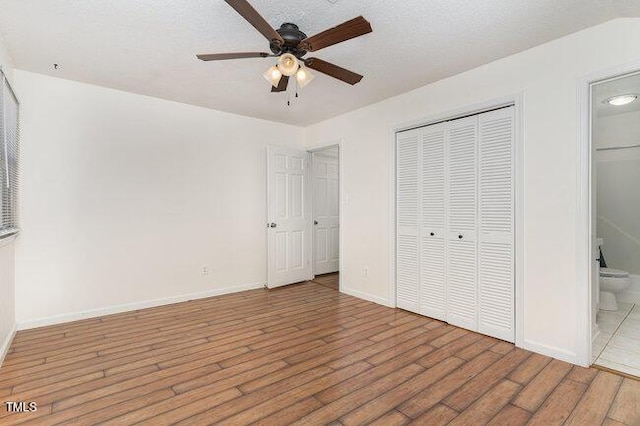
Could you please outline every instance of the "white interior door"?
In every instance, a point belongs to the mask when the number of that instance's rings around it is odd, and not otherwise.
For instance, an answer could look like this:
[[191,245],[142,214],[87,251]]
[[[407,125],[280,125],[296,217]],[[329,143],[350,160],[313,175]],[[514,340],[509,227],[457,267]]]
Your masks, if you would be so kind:
[[309,161],[307,152],[289,148],[269,146],[267,155],[268,235],[268,274],[267,287],[271,288],[312,279],[311,247],[311,210],[309,200],[309,172],[308,167]]
[[315,257],[314,274],[317,275],[335,272],[339,270],[339,161],[337,149],[313,154],[314,222]]

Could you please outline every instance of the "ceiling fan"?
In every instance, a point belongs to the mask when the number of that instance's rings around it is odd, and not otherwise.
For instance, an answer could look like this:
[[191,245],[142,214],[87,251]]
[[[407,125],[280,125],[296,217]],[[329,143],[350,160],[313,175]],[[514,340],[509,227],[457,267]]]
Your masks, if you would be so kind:
[[272,28],[260,14],[245,0],[224,0],[234,9],[269,41],[271,53],[263,52],[241,52],[235,53],[201,54],[195,56],[203,61],[226,60],[230,59],[278,57],[278,64],[271,67],[264,73],[264,77],[273,85],[271,92],[281,92],[286,90],[289,81],[289,77],[295,75],[298,86],[303,87],[310,82],[313,76],[306,67],[353,85],[359,82],[363,76],[318,58],[302,58],[309,52],[314,52],[329,46],[372,32],[370,23],[362,15],[310,37],[301,31],[298,26],[292,23],[283,23],[279,29]]

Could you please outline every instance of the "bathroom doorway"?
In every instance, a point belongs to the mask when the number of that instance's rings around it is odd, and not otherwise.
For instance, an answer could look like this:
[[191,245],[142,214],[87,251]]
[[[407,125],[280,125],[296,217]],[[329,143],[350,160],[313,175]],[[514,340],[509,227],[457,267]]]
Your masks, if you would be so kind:
[[591,295],[592,337],[591,363],[597,367],[640,378],[640,71],[599,81],[591,84],[590,95],[591,173],[591,224],[592,246]]

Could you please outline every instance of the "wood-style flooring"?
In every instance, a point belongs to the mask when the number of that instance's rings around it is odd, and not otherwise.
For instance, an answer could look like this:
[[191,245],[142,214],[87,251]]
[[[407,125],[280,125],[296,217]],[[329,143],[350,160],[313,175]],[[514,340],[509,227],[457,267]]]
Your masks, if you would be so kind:
[[0,424],[34,424],[181,425],[217,424],[302,425],[398,425],[412,423],[420,425],[560,425],[640,425],[640,382],[606,372],[582,368],[517,348],[510,344],[397,309],[391,309],[342,294],[312,282],[271,290],[256,290],[19,332],[0,371],[0,401],[36,401],[36,412],[11,414],[0,405]]
[[315,276],[313,279],[314,283],[322,285],[337,291],[339,288],[339,272],[334,272],[336,273],[332,273]]

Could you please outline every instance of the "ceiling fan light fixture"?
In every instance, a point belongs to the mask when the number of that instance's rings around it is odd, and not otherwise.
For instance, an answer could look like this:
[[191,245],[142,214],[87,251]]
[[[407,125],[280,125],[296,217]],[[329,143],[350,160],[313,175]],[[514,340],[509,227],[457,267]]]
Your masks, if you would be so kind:
[[300,88],[303,88],[308,84],[314,79],[314,75],[307,68],[300,66],[300,67],[296,73],[296,79],[297,83]]
[[280,71],[277,66],[271,66],[263,75],[263,77],[273,86],[277,88],[281,79],[283,74]]
[[290,53],[285,53],[278,58],[278,62],[277,67],[282,74],[286,76],[291,76],[296,73],[299,67],[299,63],[296,57]]
[[616,106],[621,106],[626,105],[634,101],[638,98],[638,95],[634,94],[624,94],[626,95],[621,95],[612,97],[605,100],[604,102],[611,105]]

